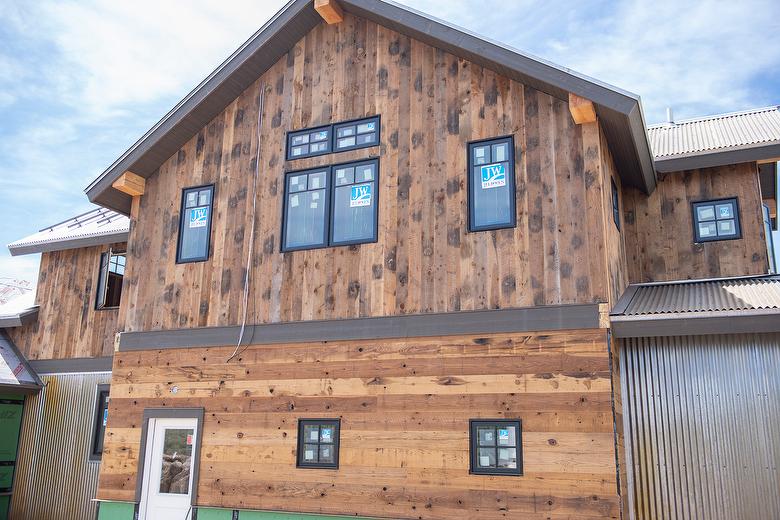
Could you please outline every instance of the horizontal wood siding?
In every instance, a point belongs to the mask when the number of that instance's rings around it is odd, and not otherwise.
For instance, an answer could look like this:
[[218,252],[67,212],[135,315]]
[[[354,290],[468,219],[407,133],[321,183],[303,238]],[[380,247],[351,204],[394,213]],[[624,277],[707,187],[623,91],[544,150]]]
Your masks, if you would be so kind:
[[[378,25],[349,15],[342,24],[318,26],[148,179],[131,239],[124,329],[130,331],[239,324],[251,225],[252,180],[257,152],[258,109],[262,85],[266,87],[260,134],[261,143],[254,256],[251,268],[248,323],[262,323],[605,301],[608,297],[601,204],[591,204],[602,197],[601,181],[594,183],[585,175],[583,129],[572,122],[567,103]],[[284,171],[369,157],[380,156],[378,243],[280,254]],[[472,140],[513,134],[516,146],[517,228],[467,233],[467,143]],[[381,147],[285,162],[285,131],[377,114],[381,116]],[[211,256],[207,262],[175,265],[181,188],[210,183],[216,184]]]
[[117,309],[95,310],[95,302],[101,254],[112,248],[117,251],[124,251],[126,244],[117,244],[42,253],[36,296],[36,303],[40,308],[37,321],[24,327],[8,329],[8,333],[17,346],[28,359],[55,359],[109,356],[113,354],[114,336],[118,332]]
[[[234,347],[119,352],[115,355],[108,426],[97,498],[107,500],[134,500],[143,410],[150,407],[204,407],[205,411],[197,503],[202,506],[293,511],[417,519],[578,518],[615,518],[618,514],[609,356],[605,330],[581,330],[550,333],[250,346],[232,363],[225,363]],[[522,418],[524,477],[469,475],[468,423],[470,418]],[[296,469],[296,427],[298,418],[341,417],[340,469],[334,470]]]
[[[624,190],[629,278],[631,282],[644,282],[766,274],[768,267],[762,214],[758,170],[755,162],[720,167],[661,174],[656,191],[649,197],[634,189],[628,188]],[[738,197],[742,239],[695,244],[694,241],[691,202],[729,197]]]

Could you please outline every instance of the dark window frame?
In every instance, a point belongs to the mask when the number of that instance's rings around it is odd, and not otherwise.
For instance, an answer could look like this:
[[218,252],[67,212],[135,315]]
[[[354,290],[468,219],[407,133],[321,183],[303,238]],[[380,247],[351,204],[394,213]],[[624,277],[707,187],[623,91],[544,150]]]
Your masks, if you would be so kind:
[[[476,475],[513,476],[523,476],[522,428],[522,420],[518,418],[516,419],[471,419],[469,422],[469,458],[470,464],[469,473]],[[479,445],[477,427],[491,426],[497,428],[503,426],[513,426],[517,429],[515,446],[517,458],[517,468],[480,468],[477,463],[477,459],[479,451]],[[500,448],[496,441],[496,449]]]
[[[286,145],[285,156],[287,161],[297,160],[307,158],[316,157],[333,153],[333,146],[334,142],[333,137],[333,124],[328,124],[307,128],[303,128],[299,130],[295,130],[287,131],[285,135]],[[326,141],[327,145],[327,150],[296,156],[291,156],[292,148],[292,138],[301,134],[310,134],[322,130],[328,130],[328,137]]]
[[[176,255],[176,264],[182,264],[207,261],[210,257],[211,241],[211,235],[213,219],[214,201],[217,186],[213,183],[203,185],[186,187],[181,189],[181,199],[179,219]],[[186,205],[186,193],[192,191],[198,191],[209,188],[211,192],[209,206],[209,215],[207,227],[205,255],[184,259],[181,258],[181,252],[183,236],[182,230],[184,225]]]
[[[370,116],[362,117],[333,123],[295,130],[288,130],[285,134],[285,157],[286,161],[291,161],[353,150],[380,146],[381,142],[381,114],[377,114]],[[336,134],[338,128],[376,119],[377,124],[376,137],[376,142],[369,144],[355,145],[351,147],[336,149],[337,139]],[[291,143],[294,136],[313,132],[328,129],[328,150],[297,156],[292,156],[291,151],[292,147]]]
[[[515,151],[514,134],[500,136],[467,142],[467,169],[468,205],[468,232],[472,233],[502,229],[506,229],[515,228],[517,224],[516,193],[516,176]],[[495,224],[480,226],[476,225],[475,214],[473,207],[475,186],[472,180],[474,167],[472,155],[473,148],[477,146],[483,146],[486,144],[494,145],[507,140],[509,141],[509,164],[511,172],[508,172],[508,187],[510,194],[510,213],[511,217],[509,223]]]
[[[317,418],[313,419],[307,418],[298,418],[298,436],[296,444],[296,467],[302,469],[330,469],[337,470],[339,466],[341,418]],[[304,427],[308,425],[317,425],[319,426],[326,425],[334,427],[334,441],[332,444],[334,452],[334,463],[308,463],[303,461],[304,444],[314,444],[310,442],[305,442],[304,435]],[[322,443],[318,440],[317,444],[318,448]]]
[[[280,242],[281,252],[290,252],[295,251],[326,248],[329,244],[330,207],[331,199],[332,170],[330,166],[324,166],[317,168],[309,168],[301,170],[288,171],[284,173],[284,181],[281,235]],[[324,202],[325,204],[325,220],[324,224],[322,242],[315,244],[288,247],[286,243],[288,215],[289,214],[288,199],[290,194],[288,180],[290,177],[318,172],[326,171],[326,182]]]
[[[102,455],[104,444],[104,440],[106,427],[102,424],[103,410],[107,410],[110,398],[110,384],[96,384],[95,402],[89,452],[88,457],[88,462],[100,462],[102,459]],[[102,399],[105,393],[105,400]]]
[[[114,305],[106,305],[109,285],[108,283],[111,261],[113,256],[125,256],[125,262],[124,269],[126,269],[127,254],[125,250],[116,250],[110,249],[100,254],[98,277],[96,286],[94,310],[114,310],[119,308],[120,304]],[[119,291],[119,298],[121,304],[121,295],[123,284]],[[104,265],[104,258],[106,260]],[[124,272],[122,275],[124,279]]]
[[613,176],[611,179],[611,188],[612,212],[613,220],[616,226],[618,231],[621,231],[620,214],[620,204],[619,191],[616,183]]
[[[337,153],[347,151],[365,148],[369,148],[375,146],[379,146],[381,137],[381,114],[372,116],[359,118],[332,124],[332,131],[331,136],[332,142],[332,146],[331,146],[333,153]],[[375,121],[377,125],[376,132],[376,142],[369,144],[357,144],[342,148],[337,148],[337,142],[339,138],[337,137],[338,129],[343,127],[352,126],[356,126],[361,123],[365,123]]]
[[[693,201],[691,203],[691,213],[694,243],[702,243],[742,239],[741,214],[737,195],[732,197],[728,197],[713,199],[708,199]],[[697,207],[705,205],[716,205],[727,202],[734,204],[734,217],[736,232],[733,236],[718,236],[716,231],[716,236],[712,237],[701,237],[699,233]],[[711,221],[716,223],[716,229],[718,220],[716,215],[715,220]],[[731,220],[729,219],[719,219],[722,220]],[[703,222],[712,222],[708,220]]]
[[[380,176],[381,162],[379,157],[370,157],[365,159],[343,162],[317,168],[308,168],[300,170],[292,170],[284,173],[284,185],[282,207],[280,248],[281,253],[337,247],[347,247],[353,245],[374,243],[378,242],[379,222],[379,214]],[[340,167],[372,163],[376,163],[374,184],[375,188],[373,207],[373,232],[370,238],[339,242],[333,242],[334,205],[336,185],[335,180],[335,170]],[[288,216],[288,177],[327,169],[328,184],[326,190],[326,220],[324,228],[324,242],[320,244],[290,247],[286,246],[286,231]]]

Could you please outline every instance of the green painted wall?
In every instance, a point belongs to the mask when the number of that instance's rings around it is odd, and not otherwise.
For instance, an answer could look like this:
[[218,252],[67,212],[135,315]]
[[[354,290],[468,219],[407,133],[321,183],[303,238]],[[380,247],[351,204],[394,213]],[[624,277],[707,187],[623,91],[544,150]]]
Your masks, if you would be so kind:
[[[0,491],[7,492],[11,491],[18,448],[24,401],[24,396],[22,395],[0,393],[0,462],[5,463],[0,466]],[[7,520],[10,502],[10,497],[7,495],[0,497],[0,520]]]
[[98,520],[133,520],[135,509],[135,504],[131,503],[115,502],[100,502],[98,513]]

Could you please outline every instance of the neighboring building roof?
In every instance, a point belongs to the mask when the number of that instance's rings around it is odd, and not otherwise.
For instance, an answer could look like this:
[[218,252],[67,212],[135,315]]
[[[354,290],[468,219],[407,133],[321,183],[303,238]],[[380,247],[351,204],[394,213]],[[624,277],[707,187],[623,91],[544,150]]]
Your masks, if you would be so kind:
[[36,233],[7,245],[12,256],[93,246],[127,241],[129,230],[129,218],[112,210],[101,208],[97,208],[90,211],[41,230]]
[[[655,172],[647,138],[640,100],[638,96],[511,48],[400,5],[382,0],[339,0],[343,10],[374,22],[488,68],[555,97],[567,100],[569,91],[594,102],[614,159],[625,183],[650,193],[655,187]],[[91,202],[129,214],[130,197],[112,187],[113,182],[127,170],[148,178],[174,153],[295,45],[298,40],[323,21],[314,9],[312,0],[292,0],[85,189]]]
[[780,157],[780,106],[768,107],[652,125],[647,130],[655,159],[656,169],[661,172],[707,167]]
[[0,391],[11,392],[34,393],[38,391],[42,388],[43,384],[36,373],[5,332],[0,329]]
[[19,327],[33,322],[37,319],[38,309],[34,302],[35,298],[35,292],[31,290],[10,300],[4,304],[0,306],[0,328],[6,328]]
[[751,332],[780,332],[780,275],[764,275],[748,277],[640,284],[630,285],[612,310],[611,319],[613,330],[618,337],[630,337]]

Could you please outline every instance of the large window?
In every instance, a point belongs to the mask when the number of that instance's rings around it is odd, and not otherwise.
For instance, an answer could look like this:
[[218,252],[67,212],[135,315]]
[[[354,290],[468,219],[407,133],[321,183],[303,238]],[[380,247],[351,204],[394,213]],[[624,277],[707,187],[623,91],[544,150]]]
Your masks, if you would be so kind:
[[514,227],[516,221],[515,206],[514,146],[512,137],[507,137],[472,143],[468,145],[469,191],[469,231],[478,231]]
[[692,204],[695,242],[701,242],[736,239],[741,237],[738,203],[736,198],[696,202]]
[[471,473],[476,474],[501,475],[522,475],[521,420],[470,420],[470,459]]
[[340,426],[340,419],[300,419],[298,427],[297,467],[321,468],[338,469],[338,461]]
[[378,204],[377,197],[379,161],[372,159],[345,164],[289,173],[285,176],[285,194],[282,251],[288,251],[371,242],[376,241],[377,237]]
[[287,133],[287,149],[286,156],[287,160],[291,160],[356,149],[377,146],[380,139],[380,116],[366,118],[296,131]]
[[100,267],[96,295],[96,309],[107,309],[119,307],[120,303],[126,260],[126,256],[124,252],[116,252],[110,251],[101,254]]
[[101,384],[97,386],[95,402],[95,409],[93,421],[91,446],[89,456],[89,461],[99,461],[102,457],[105,433],[108,415],[109,393],[109,384]]
[[201,261],[208,259],[209,251],[214,185],[183,189],[179,228],[179,236],[177,254],[177,263]]

